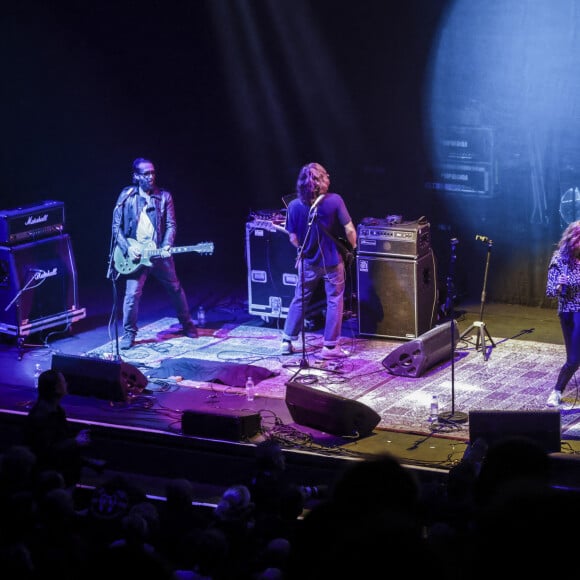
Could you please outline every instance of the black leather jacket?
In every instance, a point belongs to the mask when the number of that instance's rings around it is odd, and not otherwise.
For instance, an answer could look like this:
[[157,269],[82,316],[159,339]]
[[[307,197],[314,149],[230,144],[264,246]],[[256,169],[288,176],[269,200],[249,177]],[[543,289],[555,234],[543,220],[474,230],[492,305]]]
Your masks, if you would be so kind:
[[[127,238],[136,239],[138,217],[146,203],[144,198],[139,195],[138,188],[131,186],[123,189],[119,196],[113,213],[112,232],[113,238],[126,257],[128,252],[128,245]],[[154,241],[158,249],[166,246],[173,246],[176,234],[176,224],[174,204],[172,196],[167,190],[156,188],[151,193],[151,199],[154,206],[149,215],[154,227]]]

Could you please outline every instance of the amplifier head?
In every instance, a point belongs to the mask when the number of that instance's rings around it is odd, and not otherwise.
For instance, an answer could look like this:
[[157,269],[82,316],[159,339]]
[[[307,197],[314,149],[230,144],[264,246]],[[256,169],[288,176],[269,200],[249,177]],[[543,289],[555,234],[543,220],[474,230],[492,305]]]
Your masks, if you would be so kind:
[[360,224],[357,229],[359,253],[373,254],[397,257],[404,257],[419,258],[431,250],[430,223],[420,221],[396,223],[388,223],[383,219],[381,223],[371,224]]

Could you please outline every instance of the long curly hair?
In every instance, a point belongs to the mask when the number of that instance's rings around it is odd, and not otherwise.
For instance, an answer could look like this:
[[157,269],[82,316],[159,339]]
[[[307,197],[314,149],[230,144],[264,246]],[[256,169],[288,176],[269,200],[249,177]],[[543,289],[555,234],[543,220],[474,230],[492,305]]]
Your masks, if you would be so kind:
[[297,196],[306,204],[311,205],[318,195],[327,193],[330,183],[329,175],[325,168],[318,163],[310,163],[303,166],[299,173],[296,186]]
[[564,231],[558,244],[558,248],[564,260],[569,261],[575,258],[580,258],[580,220],[570,223]]

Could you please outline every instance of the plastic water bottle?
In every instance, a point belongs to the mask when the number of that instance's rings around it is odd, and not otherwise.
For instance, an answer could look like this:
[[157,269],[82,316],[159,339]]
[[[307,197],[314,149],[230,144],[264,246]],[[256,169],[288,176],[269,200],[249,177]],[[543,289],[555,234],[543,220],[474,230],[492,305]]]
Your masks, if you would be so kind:
[[34,385],[34,389],[38,389],[38,383],[40,374],[43,372],[42,368],[40,363],[36,363],[34,369],[33,377]]
[[250,375],[247,379],[245,387],[246,393],[246,400],[250,402],[254,401],[255,395],[255,385],[253,380],[251,376]]
[[438,420],[439,411],[439,407],[438,396],[433,394],[430,405],[430,409],[429,422],[433,422]]
[[200,305],[197,312],[197,322],[198,326],[202,327],[205,326],[206,321],[205,310],[203,306],[204,305]]

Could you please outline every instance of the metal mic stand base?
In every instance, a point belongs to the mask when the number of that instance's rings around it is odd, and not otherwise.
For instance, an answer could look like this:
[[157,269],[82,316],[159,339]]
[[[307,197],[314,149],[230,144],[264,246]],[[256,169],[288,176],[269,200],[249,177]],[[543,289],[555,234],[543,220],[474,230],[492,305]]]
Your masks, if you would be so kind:
[[466,413],[455,411],[451,411],[447,412],[439,413],[438,418],[440,422],[447,423],[464,423],[468,421],[468,416]]
[[482,321],[476,321],[465,331],[461,334],[460,339],[464,339],[466,336],[470,335],[475,329],[479,329],[478,330],[476,341],[476,350],[482,349],[482,353],[484,357],[484,360],[488,361],[489,355],[488,350],[486,346],[486,336],[489,341],[491,345],[490,349],[496,346],[484,322]]

